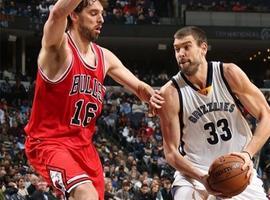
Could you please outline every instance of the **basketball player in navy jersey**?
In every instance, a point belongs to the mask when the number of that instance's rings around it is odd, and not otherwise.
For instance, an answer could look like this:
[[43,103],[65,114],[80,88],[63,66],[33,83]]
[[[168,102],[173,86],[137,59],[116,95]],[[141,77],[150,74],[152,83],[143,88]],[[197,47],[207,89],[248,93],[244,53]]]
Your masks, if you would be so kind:
[[[103,82],[107,74],[134,93],[142,100],[148,102],[154,91],[149,85],[137,79],[121,62],[111,51],[98,45],[94,42],[100,34],[103,22],[103,10],[106,0],[58,0],[54,6],[44,27],[41,50],[38,59],[38,69],[35,92],[31,117],[25,129],[27,136],[25,147],[26,154],[30,162],[37,171],[49,183],[71,200],[104,200],[104,182],[103,171],[99,157],[92,141],[95,130],[96,119],[101,113],[105,89]],[[155,103],[156,109],[160,106]]]
[[[257,176],[256,171],[253,167],[252,160],[253,156],[259,151],[270,135],[270,109],[263,95],[257,87],[251,83],[247,76],[239,67],[232,63],[210,62],[206,60],[207,48],[207,39],[204,31],[197,27],[184,27],[176,32],[174,36],[174,43],[175,57],[179,66],[180,70],[176,75],[161,88],[161,93],[164,98],[165,102],[160,110],[158,110],[164,141],[163,141],[165,156],[169,164],[176,169],[175,178],[172,191],[175,200],[200,199],[206,199],[215,196],[220,197],[221,194],[210,189],[207,183],[208,169],[215,158],[225,154],[232,153],[242,158],[245,162],[243,169],[249,168],[248,175],[250,182],[247,188],[240,194],[231,198],[245,200],[251,199],[262,200],[266,200],[266,195],[262,186],[262,182]],[[238,101],[259,121],[253,136],[248,125],[239,108]]]

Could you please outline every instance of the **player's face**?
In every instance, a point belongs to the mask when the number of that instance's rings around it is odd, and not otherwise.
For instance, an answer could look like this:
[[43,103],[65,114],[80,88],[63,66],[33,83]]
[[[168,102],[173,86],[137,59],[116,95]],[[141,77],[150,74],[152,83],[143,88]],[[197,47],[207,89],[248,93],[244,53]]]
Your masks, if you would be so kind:
[[187,76],[191,76],[195,75],[199,68],[199,66],[202,62],[204,57],[205,57],[205,53],[204,48],[206,44],[199,46],[198,47],[197,43],[193,37],[193,36],[190,35],[179,39],[176,38],[174,41],[174,45],[175,55],[176,59],[181,71]]
[[103,7],[99,1],[95,1],[94,3],[84,8],[82,12],[78,14],[78,30],[81,36],[90,42],[91,41],[93,41],[97,39],[101,31],[102,25],[104,23],[103,14]]

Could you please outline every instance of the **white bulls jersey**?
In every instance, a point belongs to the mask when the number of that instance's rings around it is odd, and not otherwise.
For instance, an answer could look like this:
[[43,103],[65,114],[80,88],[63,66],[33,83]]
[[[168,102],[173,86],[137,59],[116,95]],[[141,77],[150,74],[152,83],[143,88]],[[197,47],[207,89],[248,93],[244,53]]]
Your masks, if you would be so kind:
[[221,155],[236,151],[237,152],[241,151],[249,141],[252,135],[251,131],[237,104],[237,99],[232,93],[223,75],[223,65],[219,62],[208,62],[207,87],[203,92],[198,90],[192,83],[188,81],[184,75],[180,72],[172,78],[172,80],[179,93],[180,106],[180,120],[181,134],[179,151],[190,161],[199,168],[206,171],[216,157]]

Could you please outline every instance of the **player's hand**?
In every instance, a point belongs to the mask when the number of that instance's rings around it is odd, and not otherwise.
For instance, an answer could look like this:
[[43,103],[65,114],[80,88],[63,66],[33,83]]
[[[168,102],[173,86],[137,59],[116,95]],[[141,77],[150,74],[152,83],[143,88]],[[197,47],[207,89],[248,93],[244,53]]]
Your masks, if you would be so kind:
[[248,169],[247,176],[249,179],[249,183],[251,182],[253,175],[253,163],[252,159],[251,159],[249,154],[246,152],[232,152],[231,155],[234,155],[239,157],[243,159],[244,161],[244,163],[242,167],[242,170],[244,170]]
[[210,186],[208,182],[208,179],[209,175],[207,174],[203,177],[202,182],[207,191],[209,195],[211,195],[221,198],[231,198],[230,196],[226,196],[224,195],[220,192],[213,190]]
[[163,103],[164,103],[164,99],[161,95],[160,91],[158,90],[154,90],[154,95],[153,93],[149,101],[150,108],[149,109],[149,114],[154,116],[155,114],[156,116],[157,112],[156,110],[161,108]]

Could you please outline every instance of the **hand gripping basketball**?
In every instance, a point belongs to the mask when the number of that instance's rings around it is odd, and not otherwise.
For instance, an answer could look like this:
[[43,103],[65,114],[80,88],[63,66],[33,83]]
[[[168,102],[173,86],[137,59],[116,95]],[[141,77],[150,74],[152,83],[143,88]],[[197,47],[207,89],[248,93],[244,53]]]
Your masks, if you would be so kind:
[[230,155],[225,155],[220,157],[215,160],[214,161],[210,167],[208,173],[209,173],[208,182],[210,188],[215,191],[219,192],[223,195],[227,197],[231,197],[240,194],[246,188],[249,183],[249,179],[248,174],[249,170],[248,166],[244,171],[242,168],[245,162],[244,159],[237,155],[236,155],[228,154]]

